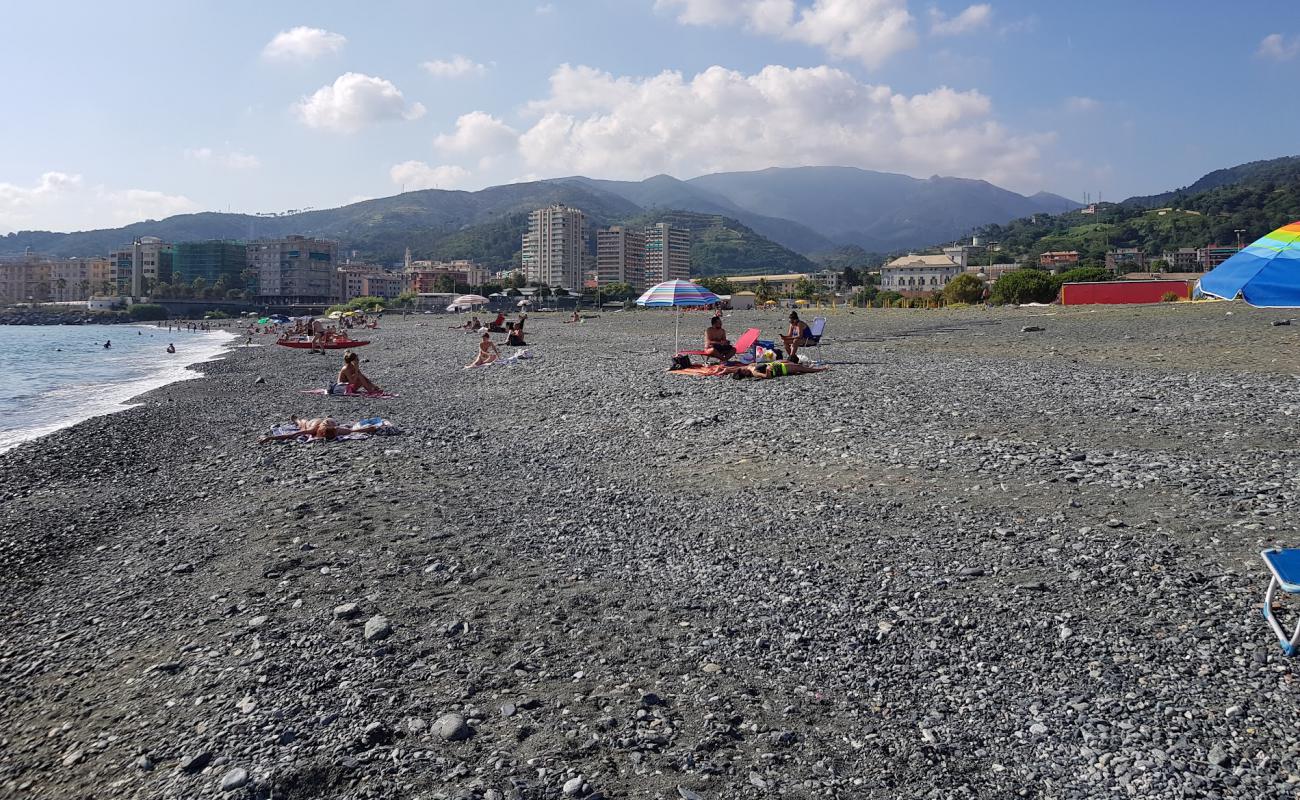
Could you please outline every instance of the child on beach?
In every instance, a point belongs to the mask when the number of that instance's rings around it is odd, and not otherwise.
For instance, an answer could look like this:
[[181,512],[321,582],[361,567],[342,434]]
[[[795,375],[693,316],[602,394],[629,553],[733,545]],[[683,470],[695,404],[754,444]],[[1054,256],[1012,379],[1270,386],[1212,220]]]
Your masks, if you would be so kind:
[[491,341],[490,334],[486,332],[482,335],[479,347],[479,352],[475,360],[464,368],[468,369],[483,366],[491,363],[497,359],[500,355],[498,346]]

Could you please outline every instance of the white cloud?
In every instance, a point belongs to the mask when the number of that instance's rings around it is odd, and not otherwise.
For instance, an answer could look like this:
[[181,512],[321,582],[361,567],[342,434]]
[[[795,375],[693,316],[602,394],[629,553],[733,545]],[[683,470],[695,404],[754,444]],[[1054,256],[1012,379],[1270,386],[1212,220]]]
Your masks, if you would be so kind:
[[1279,33],[1275,33],[1265,36],[1258,46],[1257,54],[1261,57],[1280,62],[1294,60],[1300,53],[1300,36],[1287,37]]
[[1096,110],[1101,107],[1101,103],[1094,98],[1086,96],[1071,96],[1066,99],[1064,104],[1067,111],[1075,113],[1084,113]]
[[639,178],[660,172],[685,176],[715,171],[760,169],[771,166],[842,165],[928,175],[937,173],[976,177],[1025,186],[1036,184],[1040,149],[1052,137],[1012,133],[995,120],[990,99],[977,91],[959,91],[944,87],[910,97],[886,86],[863,83],[843,71],[825,66],[795,69],[771,65],[753,75],[714,66],[688,79],[671,70],[648,78],[617,77],[592,68],[563,65],[552,75],[550,96],[528,106],[540,118],[518,138],[522,167],[513,173],[567,174],[580,173],[612,178]]
[[82,176],[53,171],[44,173],[34,186],[21,186],[0,182],[0,233],[23,229],[44,229],[75,230],[123,224],[144,219],[158,219],[175,214],[195,211],[199,207],[187,197],[140,189],[111,190],[101,185],[85,186]]
[[434,141],[434,147],[445,154],[489,158],[513,150],[518,139],[518,133],[512,128],[492,115],[480,111],[476,111],[461,116],[457,120],[454,133],[438,135]]
[[400,119],[415,119],[424,115],[426,109],[418,102],[408,104],[401,91],[388,80],[359,73],[349,72],[338,77],[333,84],[322,87],[309,97],[305,97],[294,106],[302,122],[310,127],[343,132],[353,132],[371,123]]
[[268,59],[286,61],[314,59],[324,55],[334,54],[340,51],[347,41],[343,35],[312,27],[300,26],[279,33],[263,48],[263,56]]
[[534,10],[536,15],[548,15],[553,13],[557,9],[553,3],[544,3],[536,6]]
[[421,67],[434,77],[443,78],[453,78],[469,76],[480,76],[486,74],[487,68],[484,64],[475,62],[462,55],[456,55],[448,60],[433,60],[422,63]]
[[470,176],[470,172],[462,167],[453,165],[443,165],[432,167],[424,162],[413,160],[394,165],[390,170],[390,177],[393,183],[404,187],[405,191],[424,189],[447,189],[460,188]]
[[211,147],[200,147],[183,150],[185,158],[203,163],[213,163],[223,167],[239,170],[255,169],[261,167],[261,162],[256,156],[233,150],[218,155]]
[[931,33],[937,36],[951,36],[967,34],[988,26],[992,15],[992,6],[986,2],[969,6],[957,15],[950,18],[937,9],[930,9]]
[[814,0],[808,5],[801,5],[792,0],[655,0],[657,9],[677,12],[678,22],[690,25],[742,25],[753,33],[799,42],[821,48],[836,58],[856,60],[870,67],[879,66],[897,53],[913,47],[918,42],[906,0]]

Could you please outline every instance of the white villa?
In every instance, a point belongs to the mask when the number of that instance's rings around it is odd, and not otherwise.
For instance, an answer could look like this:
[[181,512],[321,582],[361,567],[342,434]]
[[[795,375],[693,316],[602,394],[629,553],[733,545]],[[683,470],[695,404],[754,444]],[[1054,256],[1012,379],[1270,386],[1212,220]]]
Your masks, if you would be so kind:
[[880,289],[906,294],[936,291],[942,290],[947,283],[963,271],[962,266],[947,255],[920,255],[910,254],[891,261],[881,268]]

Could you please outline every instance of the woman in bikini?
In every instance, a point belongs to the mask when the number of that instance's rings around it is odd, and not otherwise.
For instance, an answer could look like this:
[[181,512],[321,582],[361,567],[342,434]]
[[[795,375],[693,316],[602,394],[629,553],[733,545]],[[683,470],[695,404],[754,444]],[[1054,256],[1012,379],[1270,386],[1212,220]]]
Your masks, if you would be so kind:
[[359,367],[360,360],[358,354],[350,350],[344,353],[344,363],[338,374],[337,379],[337,384],[346,384],[351,392],[382,393],[382,389],[375,384],[363,374]]
[[747,379],[760,380],[794,375],[815,373],[826,371],[829,367],[810,367],[791,361],[780,361],[759,364],[745,365],[734,367],[723,367],[719,369],[717,375],[730,375],[736,380]]
[[479,347],[479,352],[475,360],[464,368],[468,369],[483,366],[491,363],[497,359],[500,355],[498,346],[491,339],[489,333],[485,332],[482,336]]

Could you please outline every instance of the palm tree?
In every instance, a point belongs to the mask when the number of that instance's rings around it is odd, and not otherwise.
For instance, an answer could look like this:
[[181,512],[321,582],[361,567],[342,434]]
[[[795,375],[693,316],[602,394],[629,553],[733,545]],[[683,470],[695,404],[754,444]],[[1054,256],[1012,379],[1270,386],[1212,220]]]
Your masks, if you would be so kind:
[[58,290],[58,299],[61,301],[66,299],[64,294],[67,287],[67,280],[63,277],[56,278],[55,284]]
[[83,279],[78,283],[78,287],[80,298],[84,300],[89,298],[91,286],[91,281],[87,279]]

